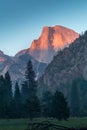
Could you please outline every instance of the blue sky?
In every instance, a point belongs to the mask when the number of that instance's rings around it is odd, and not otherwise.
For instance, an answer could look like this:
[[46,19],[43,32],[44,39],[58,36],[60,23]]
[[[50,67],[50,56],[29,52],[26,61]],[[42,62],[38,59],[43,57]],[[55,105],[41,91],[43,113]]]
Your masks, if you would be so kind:
[[0,50],[4,51],[5,54],[11,55],[15,55],[18,51],[29,47],[32,41],[40,36],[43,26],[49,26],[60,25],[65,26],[74,30],[78,32],[79,33],[86,30],[87,28],[87,0],[0,0]]

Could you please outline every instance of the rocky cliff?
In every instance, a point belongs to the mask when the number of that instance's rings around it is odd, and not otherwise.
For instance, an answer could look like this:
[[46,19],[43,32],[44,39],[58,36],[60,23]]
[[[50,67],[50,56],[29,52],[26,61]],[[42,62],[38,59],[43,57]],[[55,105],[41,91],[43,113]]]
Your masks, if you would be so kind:
[[28,50],[29,52],[32,56],[33,57],[37,60],[41,62],[49,63],[53,58],[53,57],[56,53],[58,50],[62,49],[67,46],[71,43],[77,38],[79,37],[79,34],[72,30],[65,27],[61,26],[47,27],[47,26],[43,28],[41,36],[36,40],[33,41],[29,50]]
[[40,84],[39,89],[40,92],[45,90],[49,90],[53,92],[54,91],[57,89],[58,89],[64,92],[64,94],[68,96],[69,92],[70,92],[71,86],[73,80],[79,78],[81,79],[82,78],[86,80],[87,80],[87,30],[84,34],[84,35],[81,36],[76,40],[68,47],[67,47],[63,50],[59,51],[57,55],[55,56],[53,60],[48,66],[46,69],[44,74],[40,80]]

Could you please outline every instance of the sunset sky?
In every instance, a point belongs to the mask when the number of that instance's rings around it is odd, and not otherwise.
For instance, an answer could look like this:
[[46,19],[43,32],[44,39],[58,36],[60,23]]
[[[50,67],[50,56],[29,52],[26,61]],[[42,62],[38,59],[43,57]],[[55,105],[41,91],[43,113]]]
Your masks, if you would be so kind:
[[49,26],[60,25],[65,26],[74,30],[79,33],[86,30],[87,28],[87,0],[0,0],[0,50],[4,51],[5,54],[11,55],[15,55],[18,51],[29,47],[32,41],[40,36],[43,26]]

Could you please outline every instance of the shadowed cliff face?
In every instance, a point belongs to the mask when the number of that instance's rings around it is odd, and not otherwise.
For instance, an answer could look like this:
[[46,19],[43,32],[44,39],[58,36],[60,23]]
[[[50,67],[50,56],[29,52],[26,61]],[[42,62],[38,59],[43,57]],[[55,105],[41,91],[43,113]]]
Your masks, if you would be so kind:
[[40,35],[39,39],[33,41],[29,50],[29,53],[35,58],[39,61],[43,62],[48,63],[52,60],[53,56],[55,55],[58,50],[62,49],[66,46],[70,44],[72,42],[77,38],[79,37],[79,34],[70,29],[66,28],[62,26],[55,26],[53,27],[45,27],[43,28],[41,36]]
[[25,81],[25,72],[27,65],[28,61],[31,60],[33,64],[33,68],[36,74],[37,78],[41,75],[42,75],[43,72],[47,65],[44,63],[39,62],[35,60],[32,56],[29,55],[31,54],[25,54],[25,51],[21,51],[21,52],[16,55],[18,56],[12,57],[11,57],[7,55],[5,55],[1,50],[0,53],[0,75],[3,75],[3,77],[8,70],[11,77],[12,82],[15,83],[17,80],[20,84],[24,79]]
[[[52,61],[47,67],[45,70],[44,74],[39,81],[40,81],[39,86],[39,92],[43,92],[45,90],[49,90],[53,92],[54,91],[58,89],[59,90],[60,90],[68,97],[69,93],[70,95],[70,91],[72,84],[73,80],[76,79],[82,79],[82,78],[86,80],[87,82],[87,31],[84,33],[85,34],[81,36],[77,39],[68,47],[67,47],[64,49],[58,52],[56,56],[54,57]],[[85,88],[81,89],[83,91],[85,90],[83,89]],[[84,87],[86,88],[87,88],[87,86]]]

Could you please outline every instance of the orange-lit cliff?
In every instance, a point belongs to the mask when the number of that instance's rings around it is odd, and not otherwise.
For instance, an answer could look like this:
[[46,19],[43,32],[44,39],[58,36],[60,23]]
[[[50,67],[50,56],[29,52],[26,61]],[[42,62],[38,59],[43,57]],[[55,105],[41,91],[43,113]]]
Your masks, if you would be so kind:
[[47,26],[43,28],[41,36],[40,35],[39,39],[33,41],[29,50],[29,53],[35,58],[39,61],[48,63],[49,62],[51,61],[53,57],[56,53],[58,50],[62,49],[66,46],[72,42],[77,38],[79,37],[79,34],[72,30],[65,27],[61,26],[47,27]]

